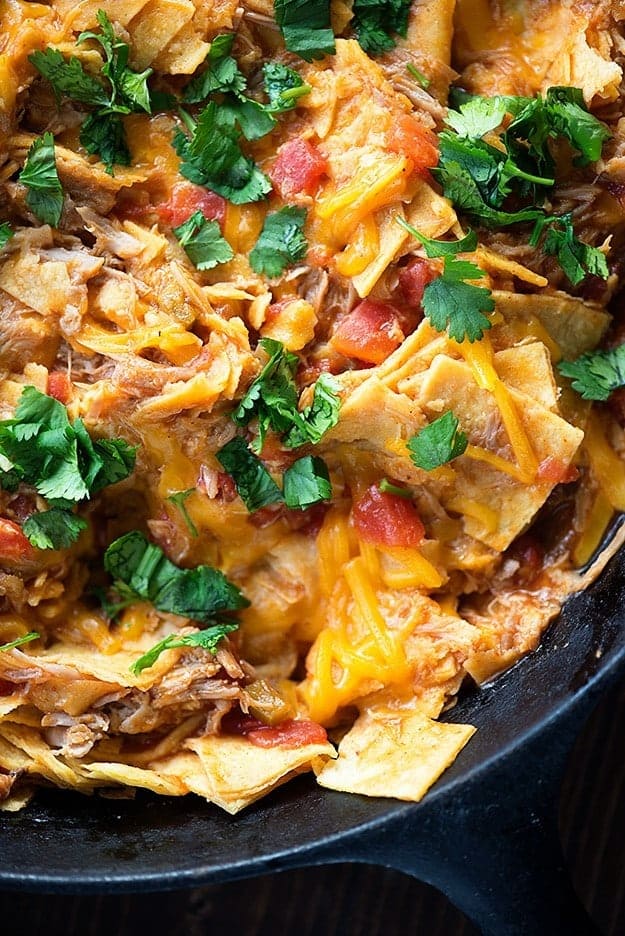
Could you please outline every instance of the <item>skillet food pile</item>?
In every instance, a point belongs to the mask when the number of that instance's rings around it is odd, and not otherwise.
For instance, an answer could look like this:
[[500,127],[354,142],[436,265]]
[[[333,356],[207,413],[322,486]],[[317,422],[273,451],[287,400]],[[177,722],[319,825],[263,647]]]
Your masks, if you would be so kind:
[[616,511],[625,511],[625,333],[614,314],[625,258],[625,124],[622,118],[625,6],[618,2],[443,0],[154,0],[3,0],[0,14],[0,799],[5,810],[20,809],[41,784],[112,795],[196,793],[233,814],[303,770],[331,789],[418,801],[470,738],[473,727],[436,721],[467,682],[477,687],[533,649],[566,596],[584,586],[587,567]]

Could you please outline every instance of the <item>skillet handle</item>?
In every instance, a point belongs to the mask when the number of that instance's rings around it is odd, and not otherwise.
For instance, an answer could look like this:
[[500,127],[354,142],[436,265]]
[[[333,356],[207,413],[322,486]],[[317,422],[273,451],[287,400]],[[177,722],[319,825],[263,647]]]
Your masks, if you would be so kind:
[[598,936],[598,932],[575,893],[564,863],[557,827],[558,794],[567,759],[577,732],[595,700],[586,699],[565,716],[559,715],[536,736],[463,783],[422,804],[412,819],[399,821],[395,828],[387,828],[374,839],[363,839],[352,851],[353,858],[398,869],[436,887],[481,928],[482,936]]

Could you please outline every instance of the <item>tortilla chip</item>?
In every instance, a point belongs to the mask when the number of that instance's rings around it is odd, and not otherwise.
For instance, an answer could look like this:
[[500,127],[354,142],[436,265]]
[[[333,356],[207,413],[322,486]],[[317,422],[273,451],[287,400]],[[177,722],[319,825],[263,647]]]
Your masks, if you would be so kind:
[[[29,759],[18,766],[25,767],[28,773],[39,775],[58,786],[81,789],[88,789],[91,785],[73,769],[66,764],[46,743],[36,729],[22,725],[14,725],[4,721],[0,726],[0,737],[22,752]],[[0,751],[0,762],[4,764],[3,755]],[[8,769],[18,769],[12,766]]]
[[207,736],[187,741],[187,747],[196,752],[205,771],[210,792],[209,799],[229,813],[234,814],[298,774],[312,769],[312,760],[320,757],[329,758],[337,756],[331,744],[311,744],[295,748],[278,747],[260,748],[242,737]]
[[92,781],[97,781],[97,785],[106,784],[143,788],[162,795],[180,796],[187,792],[185,785],[179,780],[170,776],[165,776],[154,770],[144,769],[121,763],[103,763],[98,762],[87,764],[79,763],[75,765],[82,775]]
[[33,788],[27,787],[20,787],[14,792],[12,791],[8,797],[0,802],[0,811],[9,812],[17,812],[26,807],[33,797],[35,792]]
[[343,792],[351,792],[371,796],[389,797],[410,801],[419,801],[435,781],[452,762],[476,730],[473,726],[436,722],[421,713],[362,714],[340,743],[337,760],[325,764],[317,774],[317,780],[321,786]]

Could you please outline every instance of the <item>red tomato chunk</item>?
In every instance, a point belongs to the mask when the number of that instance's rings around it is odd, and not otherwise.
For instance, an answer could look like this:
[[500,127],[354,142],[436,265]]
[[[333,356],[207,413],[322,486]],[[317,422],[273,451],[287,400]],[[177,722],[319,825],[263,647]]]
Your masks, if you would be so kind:
[[222,228],[225,219],[226,207],[226,202],[224,198],[209,190],[191,183],[184,182],[174,185],[169,200],[157,206],[157,211],[162,221],[176,228],[185,222],[197,209],[209,220],[217,220]]
[[334,349],[345,356],[371,364],[380,364],[402,343],[404,336],[399,324],[397,311],[392,305],[378,300],[364,299],[340,323],[331,340]]
[[556,484],[561,483],[569,483],[576,480],[579,476],[579,470],[573,465],[568,465],[558,458],[553,456],[549,456],[540,463],[537,474],[537,480]]
[[10,520],[4,518],[0,518],[0,561],[18,562],[26,558],[31,558],[33,553],[33,548],[27,538],[22,531],[19,525]]
[[413,163],[413,171],[423,176],[428,174],[427,170],[435,166],[438,161],[438,151],[434,134],[425,128],[409,114],[399,114],[395,119],[392,127],[387,136],[387,147],[392,152],[401,153]]
[[223,719],[222,726],[226,734],[237,734],[246,737],[249,741],[257,746],[267,748],[278,746],[296,748],[310,744],[323,744],[327,742],[327,735],[325,729],[315,722],[307,720],[299,720],[287,719],[275,726],[266,725],[257,719],[241,714],[229,714]]
[[72,389],[72,385],[66,373],[59,371],[54,371],[48,374],[47,389],[47,394],[63,404],[67,404],[71,397]]
[[327,174],[328,168],[327,162],[317,148],[308,141],[301,138],[296,138],[287,142],[279,149],[276,160],[268,173],[274,187],[280,196],[285,199],[297,194],[314,194],[322,177]]
[[401,293],[406,303],[412,308],[420,307],[422,302],[425,288],[438,274],[428,261],[418,257],[413,259],[399,271],[399,285]]
[[394,494],[380,491],[378,485],[372,485],[363,496],[353,505],[352,516],[359,536],[364,540],[378,546],[417,548],[421,543],[425,534],[425,529],[414,505],[407,499]]

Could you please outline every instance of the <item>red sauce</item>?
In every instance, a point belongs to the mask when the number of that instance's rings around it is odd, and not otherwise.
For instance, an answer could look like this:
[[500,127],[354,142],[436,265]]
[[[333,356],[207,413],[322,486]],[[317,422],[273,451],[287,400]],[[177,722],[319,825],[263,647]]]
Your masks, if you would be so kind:
[[323,744],[327,742],[327,735],[325,729],[315,722],[308,720],[300,720],[288,719],[274,726],[267,725],[257,719],[239,712],[233,712],[225,716],[221,723],[222,733],[246,737],[249,741],[257,746],[267,748],[278,747],[297,748],[311,744]]

